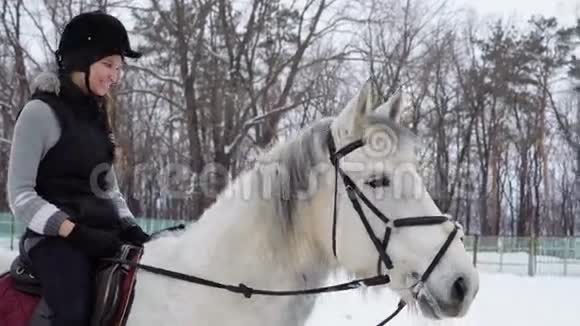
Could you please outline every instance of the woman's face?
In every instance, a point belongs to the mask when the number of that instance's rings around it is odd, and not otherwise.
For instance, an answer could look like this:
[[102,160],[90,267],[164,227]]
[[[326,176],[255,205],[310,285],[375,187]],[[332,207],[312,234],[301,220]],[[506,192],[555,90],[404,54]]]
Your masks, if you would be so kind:
[[112,55],[103,58],[90,66],[90,74],[89,79],[91,90],[93,93],[99,96],[103,96],[109,93],[114,84],[118,83],[119,81],[123,65],[123,58],[119,55]]

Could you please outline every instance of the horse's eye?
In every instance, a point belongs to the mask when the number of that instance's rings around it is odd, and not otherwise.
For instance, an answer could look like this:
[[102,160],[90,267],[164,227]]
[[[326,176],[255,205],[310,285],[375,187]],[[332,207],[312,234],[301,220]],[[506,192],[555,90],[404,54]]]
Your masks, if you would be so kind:
[[382,176],[382,177],[370,180],[364,183],[366,184],[373,188],[384,187],[388,187],[390,184],[390,179],[386,176]]

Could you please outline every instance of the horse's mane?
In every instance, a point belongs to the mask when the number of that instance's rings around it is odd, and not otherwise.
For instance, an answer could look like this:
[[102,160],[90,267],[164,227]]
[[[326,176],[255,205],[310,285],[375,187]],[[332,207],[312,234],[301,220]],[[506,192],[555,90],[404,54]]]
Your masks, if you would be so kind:
[[281,218],[287,227],[292,228],[297,206],[299,200],[309,200],[308,192],[311,185],[311,178],[316,177],[315,166],[328,157],[325,143],[332,119],[326,118],[311,125],[294,139],[277,144],[267,153],[259,159],[250,173],[257,183],[261,185],[261,190],[270,187],[270,193],[266,193],[272,205],[273,213]]
[[[322,186],[324,173],[332,172],[333,167],[330,163],[326,140],[332,122],[332,118],[323,118],[305,129],[295,138],[277,144],[259,159],[253,169],[249,172],[253,185],[256,185],[269,202],[273,214],[281,218],[281,222],[287,231],[291,231],[295,221],[299,201],[306,203],[314,197],[310,193],[313,181],[318,188]],[[376,114],[372,114],[367,117],[367,124],[387,128],[394,134],[399,146],[412,146],[417,145],[417,138],[410,130],[396,123],[384,116]]]

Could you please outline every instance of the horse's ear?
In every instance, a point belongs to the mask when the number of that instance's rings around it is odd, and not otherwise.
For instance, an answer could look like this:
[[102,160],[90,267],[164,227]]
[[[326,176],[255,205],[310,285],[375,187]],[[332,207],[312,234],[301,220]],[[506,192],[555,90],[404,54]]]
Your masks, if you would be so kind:
[[387,102],[381,105],[376,109],[376,113],[386,116],[394,122],[399,123],[400,119],[404,106],[404,100],[403,93],[400,89],[391,96]]
[[376,85],[371,79],[368,79],[353,99],[351,99],[336,119],[336,126],[345,132],[355,134],[361,129],[364,117],[376,109],[378,106],[380,98]]

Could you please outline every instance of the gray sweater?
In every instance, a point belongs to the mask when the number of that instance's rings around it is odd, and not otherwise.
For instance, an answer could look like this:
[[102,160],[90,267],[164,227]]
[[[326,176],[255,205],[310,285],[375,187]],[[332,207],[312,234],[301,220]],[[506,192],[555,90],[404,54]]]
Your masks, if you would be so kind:
[[[32,100],[25,105],[16,123],[13,135],[8,170],[7,187],[8,201],[12,212],[15,217],[36,233],[49,236],[56,236],[61,225],[68,216],[56,206],[39,196],[35,189],[38,166],[48,150],[54,146],[60,138],[61,132],[60,125],[56,115],[46,103],[39,100]],[[127,205],[118,187],[115,171],[112,169],[106,178],[111,186],[109,194],[118,210],[121,218],[130,219],[132,224],[134,216]],[[58,91],[58,80],[52,76],[44,76],[40,75],[33,86],[44,90],[50,88]]]

